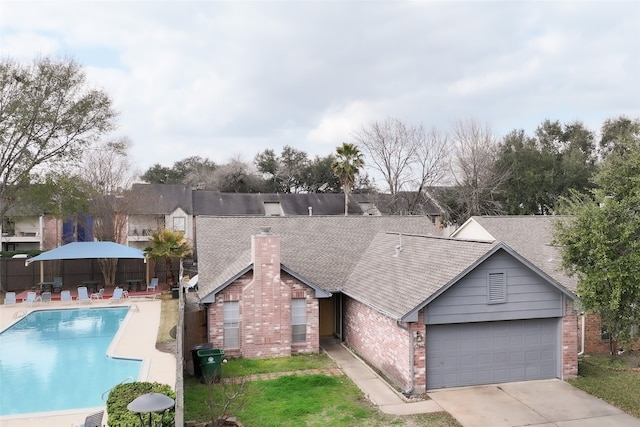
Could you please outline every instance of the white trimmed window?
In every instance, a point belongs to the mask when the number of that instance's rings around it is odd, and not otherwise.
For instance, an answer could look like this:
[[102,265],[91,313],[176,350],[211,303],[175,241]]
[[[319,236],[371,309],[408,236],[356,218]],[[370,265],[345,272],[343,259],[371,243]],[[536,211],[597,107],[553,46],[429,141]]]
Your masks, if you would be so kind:
[[291,309],[292,307],[292,343],[302,343],[306,342],[306,300],[303,298],[292,299]]
[[174,217],[173,220],[173,230],[176,231],[182,231],[182,232],[186,231],[186,218],[184,217]]
[[224,348],[231,349],[235,349],[240,348],[239,335],[240,312],[239,309],[239,301],[226,301],[223,306],[224,324],[224,333],[223,338]]

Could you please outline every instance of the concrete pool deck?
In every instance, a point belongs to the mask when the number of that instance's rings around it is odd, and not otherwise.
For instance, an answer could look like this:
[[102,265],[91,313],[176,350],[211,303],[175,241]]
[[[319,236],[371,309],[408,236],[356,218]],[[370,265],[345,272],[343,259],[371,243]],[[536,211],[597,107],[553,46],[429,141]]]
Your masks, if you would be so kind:
[[[140,359],[143,361],[139,381],[160,382],[175,388],[176,378],[176,359],[175,355],[159,351],[155,348],[161,313],[161,300],[135,300],[126,300],[122,303],[114,304],[106,300],[93,300],[91,304],[79,304],[75,302],[64,305],[57,301],[29,306],[19,303],[14,306],[0,306],[0,330],[4,330],[32,311],[50,309],[66,309],[94,307],[132,306],[128,319],[123,325],[115,338],[111,348],[113,352],[112,356],[119,357]],[[69,426],[75,424],[82,424],[86,416],[99,410],[105,410],[105,415],[103,421],[106,425],[106,403],[104,407],[17,415],[0,416],[0,426],[5,427],[28,427],[36,425],[57,426]],[[0,392],[8,392],[2,389],[0,382]],[[75,365],[72,369],[81,369]],[[107,390],[98,390],[101,394]]]

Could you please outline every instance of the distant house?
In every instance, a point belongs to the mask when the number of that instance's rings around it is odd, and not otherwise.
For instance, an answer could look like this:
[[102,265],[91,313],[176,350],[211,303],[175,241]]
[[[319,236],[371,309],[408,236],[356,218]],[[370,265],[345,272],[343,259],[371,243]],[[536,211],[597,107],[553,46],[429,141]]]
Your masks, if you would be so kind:
[[[475,216],[470,218],[450,236],[454,238],[473,239],[484,241],[503,241],[569,290],[575,292],[578,283],[577,278],[568,276],[561,268],[561,259],[560,248],[553,244],[554,223],[558,221],[568,221],[570,217],[554,216]],[[599,315],[590,314],[580,318],[580,325],[578,331],[581,343],[580,349],[586,353],[609,353],[609,347],[608,334],[602,326]],[[636,341],[635,346],[640,348],[640,341]],[[584,326],[584,341],[582,341],[582,330]]]
[[184,231],[186,239],[193,239],[193,215],[192,188],[187,185],[178,184],[174,185],[164,184],[133,184],[132,189],[135,202],[131,205],[127,220],[127,245],[141,249],[150,245],[151,233],[164,228],[175,231]]
[[350,346],[405,392],[468,385],[550,378],[565,378],[577,375],[577,331],[572,292],[504,243],[457,240],[435,237],[438,231],[428,217],[281,217],[253,218],[204,216],[198,218],[197,236],[200,265],[198,295],[207,312],[208,340],[216,347],[224,348],[226,354],[256,357],[283,355],[318,351],[321,337],[337,337]]
[[[128,217],[127,245],[140,248],[146,247],[151,239],[151,232],[162,228],[185,231],[185,237],[195,242],[198,217],[207,215],[222,216],[286,217],[297,216],[344,216],[344,195],[335,193],[225,193],[214,191],[194,189],[190,186],[181,184],[133,184],[132,189],[136,202],[132,205]],[[410,193],[397,196],[378,194],[350,194],[348,209],[349,215],[356,216],[405,215],[417,214],[421,216],[428,216],[433,224],[439,225],[442,214],[441,210],[435,202],[427,196],[416,197],[416,202],[407,202]],[[406,211],[409,204],[416,212]]]
[[4,219],[4,223],[1,228],[0,242],[2,251],[16,251],[49,250],[70,242],[93,241],[92,220],[91,216],[80,214],[70,218],[59,219],[50,214],[40,213],[19,204],[10,209]]

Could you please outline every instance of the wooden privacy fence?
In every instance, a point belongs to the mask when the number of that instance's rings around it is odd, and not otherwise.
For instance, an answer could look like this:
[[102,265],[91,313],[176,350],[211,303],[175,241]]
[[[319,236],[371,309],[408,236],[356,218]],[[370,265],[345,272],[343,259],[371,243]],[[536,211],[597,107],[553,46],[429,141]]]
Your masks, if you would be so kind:
[[193,374],[192,357],[192,349],[197,345],[207,343],[206,310],[190,311],[185,310],[184,315],[183,353],[188,371]]
[[[65,287],[75,286],[86,280],[97,280],[103,283],[103,275],[97,260],[90,259],[57,260],[34,262],[25,266],[25,259],[0,258],[0,281],[3,290],[19,292],[31,288],[41,281],[41,267],[44,281],[52,281],[54,277],[62,277]],[[151,277],[158,277],[161,284],[166,282],[166,276],[165,263],[151,260],[146,265],[142,259],[119,259],[117,265],[116,284],[121,285],[130,279],[142,279],[146,282],[147,268]],[[175,261],[173,269],[176,280],[179,272],[179,260]]]

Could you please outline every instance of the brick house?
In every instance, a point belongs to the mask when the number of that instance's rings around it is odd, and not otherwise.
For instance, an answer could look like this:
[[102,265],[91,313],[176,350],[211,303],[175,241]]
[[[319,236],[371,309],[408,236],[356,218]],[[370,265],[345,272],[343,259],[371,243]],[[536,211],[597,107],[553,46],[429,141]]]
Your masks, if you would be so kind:
[[[198,221],[200,301],[207,311],[209,341],[229,354],[257,357],[319,351],[323,337],[336,337],[352,348],[406,393],[456,386],[551,378],[567,378],[577,375],[577,320],[573,307],[574,294],[504,243],[472,241],[435,237],[438,233],[428,217],[337,217],[257,218],[201,217]],[[263,226],[270,227],[270,233],[256,232]]]

